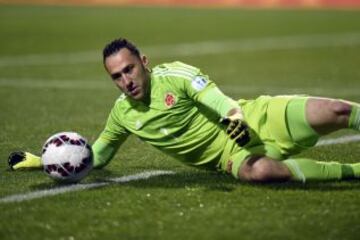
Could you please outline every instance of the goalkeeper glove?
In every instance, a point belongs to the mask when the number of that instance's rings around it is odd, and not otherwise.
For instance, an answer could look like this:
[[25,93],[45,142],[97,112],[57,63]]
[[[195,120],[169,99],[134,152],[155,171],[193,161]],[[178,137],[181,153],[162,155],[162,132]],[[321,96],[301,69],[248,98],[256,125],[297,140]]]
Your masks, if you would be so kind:
[[41,166],[42,166],[40,157],[34,155],[28,152],[18,151],[16,152],[12,152],[9,156],[8,160],[8,164],[11,170],[26,169],[41,168]]
[[221,119],[221,123],[227,125],[226,133],[230,136],[230,138],[234,140],[238,145],[242,147],[246,145],[250,140],[249,128],[247,124],[243,121],[241,115],[239,114],[235,114],[235,115],[227,117]]

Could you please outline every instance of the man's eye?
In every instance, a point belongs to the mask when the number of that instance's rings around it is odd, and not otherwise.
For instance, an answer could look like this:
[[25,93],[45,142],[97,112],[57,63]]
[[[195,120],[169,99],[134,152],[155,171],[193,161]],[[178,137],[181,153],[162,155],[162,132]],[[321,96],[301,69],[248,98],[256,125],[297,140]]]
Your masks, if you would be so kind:
[[112,74],[111,77],[113,80],[117,80],[117,79],[121,78],[121,73],[114,73],[116,74]]
[[131,72],[134,66],[132,65],[130,65],[126,67],[123,71],[124,74],[127,74]]

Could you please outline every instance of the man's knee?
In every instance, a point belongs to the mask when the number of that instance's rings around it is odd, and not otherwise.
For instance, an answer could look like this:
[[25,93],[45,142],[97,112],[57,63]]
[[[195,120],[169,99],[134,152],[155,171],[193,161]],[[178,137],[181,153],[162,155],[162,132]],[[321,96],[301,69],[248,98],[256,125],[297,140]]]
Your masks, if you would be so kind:
[[251,157],[244,161],[242,165],[239,170],[239,178],[244,181],[255,182],[285,181],[290,179],[291,175],[288,169],[284,164],[280,162],[264,156],[257,156],[255,157]]
[[351,109],[352,109],[351,105],[345,102],[338,100],[333,100],[329,105],[331,111],[337,115],[349,115],[351,113]]
[[308,106],[308,110],[310,110],[312,114],[313,113],[325,112],[325,114],[330,114],[334,116],[344,115],[348,115],[351,111],[352,108],[351,105],[343,101],[335,99],[310,98],[309,101]]
[[269,169],[268,162],[266,157],[252,157],[245,160],[243,164],[239,170],[239,176],[241,180],[250,181],[262,182],[267,180],[269,173]]
[[320,134],[326,134],[335,130],[346,127],[348,123],[348,119],[352,109],[351,105],[343,101],[334,99],[310,98],[307,105],[307,110],[306,112],[307,120],[312,127]]

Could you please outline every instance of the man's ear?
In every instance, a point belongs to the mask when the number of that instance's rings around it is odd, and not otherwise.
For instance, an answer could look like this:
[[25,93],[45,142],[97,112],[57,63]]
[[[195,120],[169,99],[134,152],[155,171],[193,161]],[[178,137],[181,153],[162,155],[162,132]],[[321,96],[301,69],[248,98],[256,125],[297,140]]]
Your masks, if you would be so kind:
[[144,66],[147,66],[149,63],[148,58],[144,55],[142,55],[141,58],[141,60]]

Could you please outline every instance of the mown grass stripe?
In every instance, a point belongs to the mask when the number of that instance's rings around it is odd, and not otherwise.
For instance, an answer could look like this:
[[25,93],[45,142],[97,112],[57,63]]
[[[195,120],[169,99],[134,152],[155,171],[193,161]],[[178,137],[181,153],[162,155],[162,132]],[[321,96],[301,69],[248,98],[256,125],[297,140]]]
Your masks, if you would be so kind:
[[[289,36],[280,36],[246,39],[224,40],[197,42],[190,43],[174,44],[155,46],[139,46],[144,53],[154,58],[189,56],[209,55],[239,52],[250,52],[276,50],[301,49],[329,47],[356,46],[360,45],[360,32],[350,32],[348,33],[338,33],[320,34]],[[21,66],[41,66],[85,63],[94,62],[101,62],[100,50],[96,51],[89,51],[73,53],[34,54],[17,56],[6,56],[0,57],[0,67]]]
[[356,134],[358,135],[353,135],[345,136],[333,139],[325,139],[320,141],[315,145],[318,146],[326,146],[331,145],[342,144],[347,143],[360,141],[360,134]]

